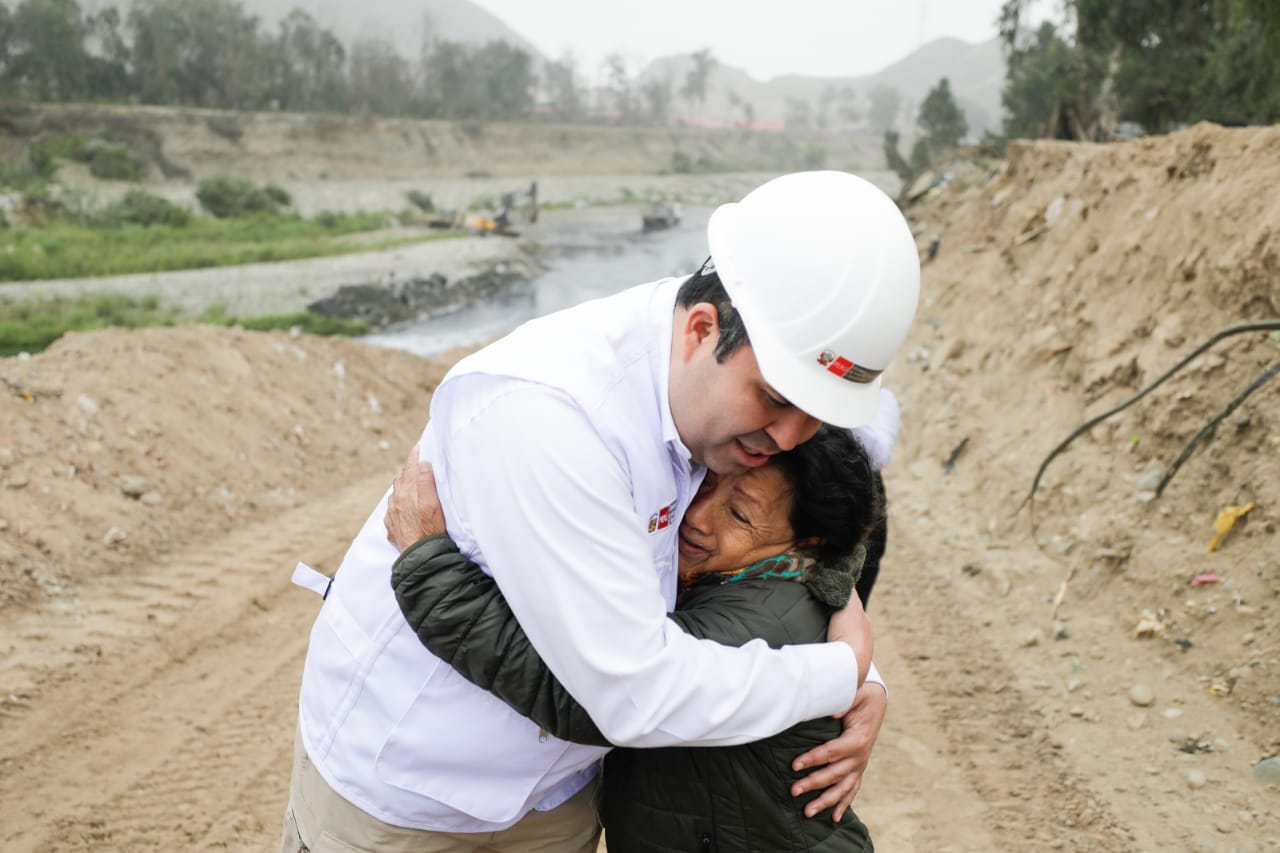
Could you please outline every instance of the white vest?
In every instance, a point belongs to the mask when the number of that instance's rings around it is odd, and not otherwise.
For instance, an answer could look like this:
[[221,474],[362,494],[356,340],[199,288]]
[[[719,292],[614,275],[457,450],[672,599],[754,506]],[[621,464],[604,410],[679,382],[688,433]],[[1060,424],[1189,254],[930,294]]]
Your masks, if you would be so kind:
[[[513,824],[532,808],[549,809],[565,801],[590,780],[606,750],[569,743],[540,734],[538,726],[466,680],[424,648],[403,618],[388,582],[396,551],[385,538],[385,496],[350,546],[312,631],[300,696],[300,728],[308,756],[337,793],[378,819],[399,826],[457,832],[495,831]],[[542,384],[572,397],[588,415],[612,454],[631,471],[635,522],[649,530],[656,509],[670,507],[673,522],[651,537],[653,567],[671,608],[675,598],[676,524],[691,500],[692,480],[687,454],[663,437],[674,435],[666,397],[675,293],[681,280],[667,279],[531,321],[502,340],[461,361],[446,377],[435,397],[447,406],[449,383],[473,373],[507,376]],[[462,551],[484,565],[479,543],[458,541]],[[423,458],[430,458],[434,439],[430,424],[424,434]],[[432,422],[445,417],[433,401]]]

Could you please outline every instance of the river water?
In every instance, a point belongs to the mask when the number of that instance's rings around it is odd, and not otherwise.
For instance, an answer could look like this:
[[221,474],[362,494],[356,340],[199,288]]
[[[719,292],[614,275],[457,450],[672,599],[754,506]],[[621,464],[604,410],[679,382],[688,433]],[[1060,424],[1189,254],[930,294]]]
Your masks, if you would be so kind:
[[666,276],[691,273],[699,267],[707,255],[705,231],[712,207],[684,208],[681,222],[673,228],[645,233],[641,228],[641,211],[633,206],[576,211],[565,217],[550,216],[523,235],[539,243],[541,259],[548,271],[534,279],[516,284],[497,298],[362,338],[370,344],[402,349],[428,358],[454,348],[490,340],[508,332],[529,319]]

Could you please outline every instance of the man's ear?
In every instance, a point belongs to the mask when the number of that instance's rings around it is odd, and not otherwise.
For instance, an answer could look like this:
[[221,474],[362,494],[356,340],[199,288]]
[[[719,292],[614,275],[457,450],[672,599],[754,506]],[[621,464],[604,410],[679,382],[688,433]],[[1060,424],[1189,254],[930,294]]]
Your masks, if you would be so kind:
[[690,306],[680,327],[681,341],[681,352],[683,361],[688,362],[699,347],[708,343],[714,348],[720,334],[718,311],[714,304],[703,302]]

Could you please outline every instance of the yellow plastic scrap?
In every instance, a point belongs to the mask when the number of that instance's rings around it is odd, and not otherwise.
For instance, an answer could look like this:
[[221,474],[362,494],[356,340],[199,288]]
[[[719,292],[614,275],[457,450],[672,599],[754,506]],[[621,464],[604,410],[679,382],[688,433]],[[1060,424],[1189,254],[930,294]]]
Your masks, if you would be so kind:
[[1228,507],[1220,512],[1215,522],[1216,535],[1207,547],[1207,552],[1213,552],[1232,529],[1237,521],[1256,508],[1256,502],[1251,502],[1246,505]]

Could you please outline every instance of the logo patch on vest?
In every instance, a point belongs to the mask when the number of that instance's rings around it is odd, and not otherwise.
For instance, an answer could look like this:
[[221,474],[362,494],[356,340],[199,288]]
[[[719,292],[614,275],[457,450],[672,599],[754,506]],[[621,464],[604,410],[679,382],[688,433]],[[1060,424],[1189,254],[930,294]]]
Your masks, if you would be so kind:
[[674,501],[670,504],[662,508],[657,512],[652,515],[649,521],[648,530],[650,534],[669,528],[676,510],[676,504]]

